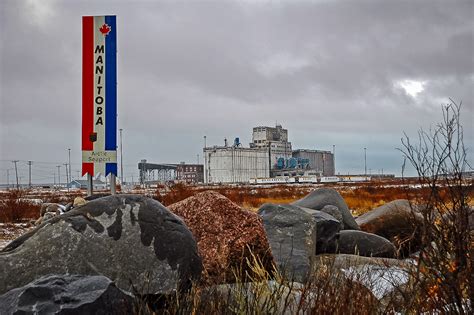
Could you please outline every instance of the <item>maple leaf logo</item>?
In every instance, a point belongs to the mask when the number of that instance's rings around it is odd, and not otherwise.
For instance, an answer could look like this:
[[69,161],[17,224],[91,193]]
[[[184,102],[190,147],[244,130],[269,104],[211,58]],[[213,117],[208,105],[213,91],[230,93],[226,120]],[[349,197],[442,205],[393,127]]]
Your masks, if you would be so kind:
[[105,36],[109,34],[111,30],[111,27],[109,25],[105,24],[103,24],[99,29],[100,32]]

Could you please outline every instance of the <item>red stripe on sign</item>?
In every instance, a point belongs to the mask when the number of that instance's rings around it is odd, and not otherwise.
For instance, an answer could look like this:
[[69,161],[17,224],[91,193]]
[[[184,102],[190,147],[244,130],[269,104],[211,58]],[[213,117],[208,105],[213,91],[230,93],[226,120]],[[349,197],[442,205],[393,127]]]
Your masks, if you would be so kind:
[[89,151],[93,151],[93,143],[90,139],[90,136],[93,132],[93,121],[94,113],[93,109],[94,85],[93,77],[94,55],[94,21],[92,16],[83,17],[83,72],[82,83],[83,87],[82,104],[82,150]]
[[94,176],[94,164],[92,163],[82,163],[82,176],[83,176],[88,173],[89,175]]

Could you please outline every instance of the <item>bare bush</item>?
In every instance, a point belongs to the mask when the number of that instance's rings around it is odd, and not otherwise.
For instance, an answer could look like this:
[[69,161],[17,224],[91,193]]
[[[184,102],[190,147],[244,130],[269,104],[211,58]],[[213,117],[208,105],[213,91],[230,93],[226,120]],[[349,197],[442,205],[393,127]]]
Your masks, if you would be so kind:
[[469,217],[472,213],[469,194],[472,190],[473,182],[464,177],[465,171],[470,168],[463,139],[463,129],[460,121],[461,105],[452,101],[443,108],[443,121],[427,131],[420,128],[416,143],[412,142],[407,134],[403,137],[401,151],[406,159],[415,169],[418,175],[418,184],[429,189],[429,193],[421,195],[415,202],[418,206],[412,207],[423,215],[423,223],[421,227],[421,238],[422,248],[419,254],[417,271],[413,275],[416,289],[406,305],[407,309],[416,311],[425,310],[429,311],[434,310],[442,312],[463,314],[472,312],[472,299],[474,295],[473,244],[473,235],[469,227]]

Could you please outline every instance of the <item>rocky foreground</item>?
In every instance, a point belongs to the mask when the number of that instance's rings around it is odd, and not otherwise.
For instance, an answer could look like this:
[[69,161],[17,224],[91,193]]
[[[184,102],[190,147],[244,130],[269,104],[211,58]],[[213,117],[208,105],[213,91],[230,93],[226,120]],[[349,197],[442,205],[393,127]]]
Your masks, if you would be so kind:
[[[297,284],[307,282],[309,276],[324,269],[324,260],[329,258],[342,278],[353,279],[347,275],[362,273],[366,276],[376,274],[389,275],[396,280],[381,285],[376,289],[364,282],[364,276],[358,279],[359,285],[372,292],[374,299],[381,301],[394,292],[396,287],[408,283],[407,272],[412,265],[409,260],[399,260],[417,251],[419,243],[407,238],[417,233],[419,216],[405,200],[393,201],[354,220],[342,197],[334,189],[322,188],[291,204],[263,204],[257,214],[245,210],[216,192],[203,192],[167,207],[154,200],[140,195],[114,195],[77,203],[61,212],[57,207],[48,205],[38,226],[10,243],[0,253],[0,314],[28,314],[38,312],[59,314],[86,313],[92,310],[100,310],[104,313],[127,313],[137,310],[136,300],[144,296],[164,296],[177,292],[186,292],[196,285],[212,288],[229,297],[235,282],[247,282],[246,295],[255,293],[251,288],[257,284],[252,263],[258,262],[260,272],[295,283],[295,288],[286,288],[288,304],[283,308],[291,313],[302,298]],[[270,282],[266,284],[272,291],[275,286]]]

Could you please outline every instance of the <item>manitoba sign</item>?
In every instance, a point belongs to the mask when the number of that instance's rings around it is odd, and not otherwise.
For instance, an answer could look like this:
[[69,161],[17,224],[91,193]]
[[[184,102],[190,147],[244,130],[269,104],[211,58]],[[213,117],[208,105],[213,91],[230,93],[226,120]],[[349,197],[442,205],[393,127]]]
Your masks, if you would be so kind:
[[116,38],[116,16],[84,16],[83,21],[83,42],[82,121],[82,175],[87,174],[93,175],[101,174],[106,176],[111,173],[117,176],[117,103]]

